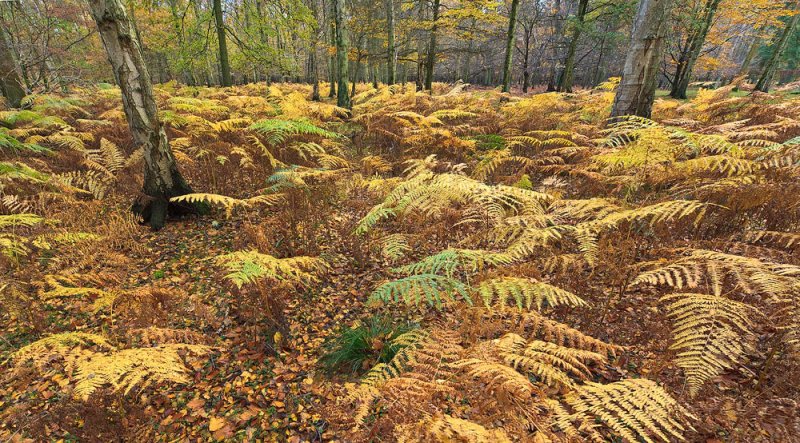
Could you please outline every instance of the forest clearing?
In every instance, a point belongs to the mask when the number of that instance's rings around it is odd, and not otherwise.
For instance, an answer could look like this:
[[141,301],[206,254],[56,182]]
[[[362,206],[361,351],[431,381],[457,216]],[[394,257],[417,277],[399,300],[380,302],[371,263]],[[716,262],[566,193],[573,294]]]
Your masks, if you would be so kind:
[[[556,78],[540,73],[550,68],[545,58],[524,66],[507,55],[520,47],[514,23],[526,24],[528,0],[513,0],[493,23],[509,27],[501,84],[469,84],[433,63],[453,63],[434,49],[457,39],[447,29],[457,4],[441,1],[446,19],[438,22],[439,0],[425,6],[426,27],[392,30],[362,53],[346,38],[362,3],[282,4],[307,12],[312,42],[302,82],[250,60],[248,38],[260,38],[232,22],[262,2],[124,2],[120,0],[52,3],[28,0],[4,6],[0,105],[0,442],[178,442],[179,441],[378,442],[800,442],[800,83],[792,82],[797,2],[749,2],[764,24],[752,30],[755,51],[717,40],[734,0],[687,2],[700,5],[687,59],[662,72],[661,62],[677,30],[662,31],[683,0],[531,2],[543,12],[565,13],[559,29],[547,20],[538,32],[566,38],[566,60]],[[176,44],[191,46],[193,19],[221,32],[205,52],[219,50],[219,69],[197,64],[190,51],[162,64],[147,54],[138,29],[170,27],[164,19],[184,20]],[[621,45],[617,75],[601,81],[582,57],[598,26],[631,36]],[[48,30],[60,49],[40,59],[34,31],[15,35],[21,13],[53,14],[62,24]],[[389,1],[389,22],[414,21],[418,10]],[[628,11],[625,19],[597,16],[597,9]],[[429,46],[398,56],[397,48],[413,48],[414,36]],[[464,6],[467,22],[487,4]],[[89,33],[78,39],[63,22]],[[236,39],[229,63],[225,40]]]

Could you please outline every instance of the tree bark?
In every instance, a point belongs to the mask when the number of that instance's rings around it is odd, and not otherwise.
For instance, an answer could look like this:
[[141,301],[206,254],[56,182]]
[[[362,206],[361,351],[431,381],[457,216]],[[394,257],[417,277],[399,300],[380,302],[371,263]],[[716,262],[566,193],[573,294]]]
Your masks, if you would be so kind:
[[221,0],[213,0],[213,5],[215,20],[215,24],[218,38],[220,67],[221,75],[221,82],[222,86],[231,86],[232,84],[230,67],[226,39],[226,32],[223,17],[223,12],[221,2]]
[[468,42],[466,57],[464,64],[463,77],[464,82],[470,83],[472,76],[472,72],[471,70],[474,47],[474,41],[473,34],[477,20],[473,17],[469,28],[470,32],[470,36]]
[[518,6],[520,0],[512,0],[511,8],[510,12],[508,29],[506,47],[506,51],[503,72],[503,83],[502,92],[509,92],[511,78],[512,56],[514,48],[516,18]]
[[650,118],[657,83],[656,79],[662,54],[662,47],[666,28],[665,17],[671,6],[673,0],[640,0],[631,35],[631,41],[626,55],[621,82],[618,87],[613,106],[611,116],[636,115]]
[[708,33],[713,23],[713,19],[717,8],[721,0],[707,0],[705,7],[703,9],[700,24],[698,29],[690,33],[690,43],[685,54],[682,54],[676,68],[676,73],[672,85],[670,96],[674,98],[683,99],[687,99],[687,90],[691,77],[692,71],[701,51]]
[[394,4],[394,0],[386,0],[387,8],[387,84],[392,86],[396,81],[396,50],[395,45]]
[[120,0],[89,0],[91,14],[97,25],[100,36],[113,69],[114,77],[121,90],[124,111],[135,143],[143,149],[145,166],[143,191],[144,197],[137,200],[132,209],[141,215],[153,229],[159,229],[164,226],[168,210],[184,212],[190,211],[191,207],[170,204],[169,198],[193,192],[180,173],[168,142],[164,128],[159,120],[151,82],[142,54],[141,47],[134,25],[130,20]]
[[350,98],[348,90],[348,41],[346,23],[345,0],[333,0],[335,31],[338,85],[337,106],[348,109],[351,107]]
[[22,100],[26,94],[10,42],[4,29],[0,29],[0,87],[10,106],[14,108],[20,108]]
[[750,66],[752,61],[761,45],[762,37],[756,36],[750,46],[748,50],[737,74],[737,77],[740,76],[749,74]]
[[315,25],[312,26],[312,39],[309,57],[309,68],[311,76],[312,90],[312,101],[320,101],[319,80],[319,69],[317,59],[318,55],[317,55],[321,31],[319,23],[322,23],[322,18],[318,12],[317,4],[317,0],[309,0],[309,5],[315,20]]
[[[328,97],[331,98],[337,97],[336,88],[337,77],[336,76],[336,68],[337,60],[335,54],[331,53],[328,58],[329,70],[328,71],[329,88]],[[326,11],[330,14],[328,31],[329,33],[329,42],[332,48],[336,46],[335,16],[335,9],[333,3],[336,0],[331,0],[331,6],[328,10],[326,7]]]
[[577,23],[573,29],[564,64],[564,69],[559,79],[557,91],[571,92],[574,79],[575,60],[578,42],[583,30],[583,26],[588,6],[588,0],[580,0],[576,17]]
[[530,84],[530,77],[529,66],[530,52],[531,40],[533,33],[533,26],[523,22],[524,35],[523,68],[523,75],[522,92],[527,94]]
[[433,0],[432,19],[432,23],[426,63],[426,72],[424,89],[432,92],[432,86],[436,53],[436,46],[438,23],[440,4],[440,0]]
[[555,4],[553,10],[553,14],[551,18],[553,39],[551,51],[552,55],[552,62],[548,81],[547,90],[549,92],[555,91],[560,81],[560,73],[558,63],[556,62],[558,55],[558,49],[562,32],[562,22],[559,16],[561,9],[561,0],[555,0]]
[[316,45],[313,45],[311,51],[309,63],[312,77],[312,101],[320,101],[319,78],[319,73],[317,63],[317,50]]
[[[800,17],[800,13],[795,13],[788,21],[784,29],[777,37],[773,44],[773,49],[771,55],[764,63],[761,75],[756,85],[755,90],[763,92],[768,92],[770,88],[775,73],[780,63],[781,58]],[[796,4],[795,9],[798,8]]]

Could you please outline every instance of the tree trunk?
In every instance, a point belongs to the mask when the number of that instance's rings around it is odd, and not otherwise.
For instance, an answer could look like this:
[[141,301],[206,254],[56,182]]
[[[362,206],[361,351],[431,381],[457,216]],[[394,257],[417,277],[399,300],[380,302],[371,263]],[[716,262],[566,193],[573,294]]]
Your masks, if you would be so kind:
[[607,24],[606,27],[605,32],[602,36],[598,53],[598,58],[594,73],[592,77],[592,86],[595,86],[599,84],[604,80],[604,76],[603,65],[605,52],[606,42],[606,36],[608,35],[610,28],[610,24]]
[[426,72],[424,88],[432,93],[432,86],[436,53],[436,44],[438,23],[440,4],[440,0],[433,0],[432,21],[432,27],[431,27],[429,44],[426,63]]
[[312,101],[320,101],[319,80],[319,73],[317,65],[317,51],[316,45],[313,45],[311,50],[310,59],[309,63],[312,77]]
[[662,53],[662,46],[666,29],[665,17],[672,4],[672,0],[640,0],[631,35],[631,40],[624,63],[622,79],[618,87],[612,110],[612,117],[624,115],[636,115],[650,118],[657,82],[657,76]]
[[312,39],[309,57],[309,68],[311,77],[312,89],[312,101],[320,101],[319,80],[319,69],[317,59],[318,55],[317,55],[320,37],[320,29],[319,25],[322,21],[317,6],[317,0],[309,0],[310,8],[315,19],[315,24],[312,28]]
[[[336,68],[337,60],[335,54],[331,53],[328,60],[329,66],[329,73],[328,77],[329,83],[329,90],[328,97],[331,98],[337,97],[336,90],[336,84],[337,80],[336,73]],[[329,42],[332,47],[336,46],[335,16],[335,9],[333,3],[336,0],[331,0],[331,9],[326,9],[331,15],[329,22]]]
[[713,23],[713,19],[717,8],[721,0],[707,0],[706,4],[702,12],[702,16],[699,29],[691,33],[689,48],[685,55],[681,57],[678,64],[672,86],[670,96],[674,98],[683,99],[687,99],[687,91],[693,68],[699,56],[705,41],[707,35]]
[[361,71],[361,56],[359,50],[359,54],[356,59],[355,65],[353,71],[353,76],[352,80],[351,87],[350,97],[352,97],[356,94],[356,90],[357,84],[360,80],[359,75]]
[[577,13],[577,23],[574,27],[568,48],[567,54],[565,58],[564,69],[559,79],[558,87],[558,91],[568,92],[572,92],[572,87],[574,79],[574,75],[575,61],[578,41],[582,33],[584,21],[588,6],[588,0],[580,0]]
[[[379,85],[379,64],[377,59],[370,55],[368,59],[370,64],[370,72],[372,83],[373,88],[377,89]],[[371,45],[370,53],[378,53],[379,49],[379,43],[375,39],[371,39]]]
[[751,63],[761,45],[761,37],[756,36],[751,44],[739,70],[736,77],[749,74],[749,72]]
[[519,0],[512,0],[511,8],[510,12],[508,29],[506,47],[506,51],[503,72],[503,83],[502,92],[509,92],[511,78],[512,56],[514,48],[514,42],[516,19]]
[[775,73],[780,63],[781,58],[796,25],[800,17],[800,13],[795,13],[788,21],[782,32],[777,37],[773,44],[773,49],[771,54],[764,64],[761,75],[756,85],[755,90],[763,92],[768,92],[770,88]]
[[523,23],[525,34],[523,58],[523,75],[522,92],[527,93],[529,88],[530,82],[529,62],[530,56],[530,50],[533,27],[534,26]]
[[[473,54],[474,47],[474,43],[473,32],[470,32],[467,50],[466,59],[464,63],[463,80],[468,83],[471,81],[472,74],[471,69],[471,65]],[[476,19],[472,18],[471,22],[470,31],[474,30],[476,23]]]
[[394,0],[386,0],[387,8],[387,84],[392,86],[396,81],[396,50],[395,45],[394,4]]
[[193,192],[180,173],[169,145],[164,128],[158,119],[152,87],[135,29],[120,0],[89,0],[92,16],[97,24],[100,36],[113,69],[114,77],[121,90],[124,111],[135,143],[143,149],[145,163],[143,192],[145,196],[134,203],[133,210],[143,216],[144,220],[154,229],[159,229],[164,226],[168,210],[187,212],[192,207],[169,204],[169,198]]
[[223,19],[223,12],[221,2],[221,0],[213,0],[213,5],[216,29],[218,38],[219,50],[219,56],[221,76],[221,82],[222,86],[231,86],[232,84],[230,68],[227,47],[226,36],[226,32]]
[[13,51],[8,38],[4,29],[0,29],[0,87],[10,106],[14,108],[20,108],[22,100],[26,94],[17,66]]
[[337,106],[349,109],[351,106],[348,88],[348,43],[346,23],[345,0],[333,0],[335,28],[335,35],[338,85]]
[[557,61],[558,55],[559,42],[561,38],[562,30],[562,23],[559,15],[561,8],[561,0],[555,0],[555,4],[553,10],[554,12],[551,18],[553,39],[551,52],[552,58],[551,70],[548,81],[547,90],[549,92],[555,91],[560,81],[560,73]]

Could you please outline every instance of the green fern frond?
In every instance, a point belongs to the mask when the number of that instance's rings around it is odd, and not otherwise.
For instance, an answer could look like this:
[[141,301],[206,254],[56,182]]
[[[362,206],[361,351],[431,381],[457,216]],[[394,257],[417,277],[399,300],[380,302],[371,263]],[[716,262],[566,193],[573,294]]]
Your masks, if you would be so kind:
[[283,143],[293,136],[314,136],[335,139],[341,137],[337,133],[318,127],[307,119],[285,120],[276,118],[257,121],[250,126],[250,129],[259,133],[264,136],[268,143],[275,146]]
[[491,266],[498,266],[513,263],[513,259],[509,254],[480,250],[474,250],[450,248],[425,258],[416,263],[411,264],[400,267],[393,270],[395,272],[407,274],[436,274],[443,273],[448,277],[453,277],[457,270],[464,272],[477,272]]
[[369,297],[370,302],[380,301],[386,303],[403,303],[407,305],[419,306],[424,301],[430,306],[441,309],[443,305],[443,300],[454,301],[457,294],[470,306],[472,301],[465,285],[459,281],[448,277],[432,274],[418,274],[385,283],[376,288]]

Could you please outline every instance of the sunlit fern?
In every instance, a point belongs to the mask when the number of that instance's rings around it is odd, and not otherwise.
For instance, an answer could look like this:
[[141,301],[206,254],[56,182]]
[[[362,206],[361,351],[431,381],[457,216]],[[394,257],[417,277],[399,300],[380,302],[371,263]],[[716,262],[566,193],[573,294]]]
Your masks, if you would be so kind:
[[306,119],[287,120],[274,118],[258,121],[250,125],[250,129],[255,131],[262,135],[269,144],[275,146],[286,142],[290,137],[297,136],[314,136],[328,138],[339,138],[339,134],[319,127]]
[[501,428],[488,429],[481,425],[473,422],[445,414],[425,418],[416,423],[400,426],[394,431],[398,443],[410,443],[423,441],[438,442],[490,443],[508,443],[512,441]]
[[513,261],[512,257],[507,254],[481,250],[474,250],[450,248],[425,258],[417,262],[397,268],[393,271],[408,274],[438,274],[442,273],[449,277],[453,277],[456,271],[469,272],[476,272],[486,268],[500,265],[509,264]]
[[189,354],[199,356],[207,355],[211,349],[203,345],[171,344],[156,347],[125,349],[109,354],[98,354],[79,359],[76,363],[74,378],[75,383],[74,394],[85,401],[98,389],[108,386],[114,391],[127,395],[134,389],[141,390],[160,383],[181,384],[189,383],[192,379],[190,376],[191,372],[185,365],[182,355]]
[[281,259],[251,250],[249,251],[239,251],[217,257],[216,262],[228,272],[226,278],[234,283],[237,287],[241,287],[245,284],[252,283],[262,279],[270,279],[295,284],[305,284],[317,280],[317,274],[324,272],[328,266],[321,259],[314,257],[300,256]]
[[706,381],[730,369],[743,360],[746,354],[751,351],[752,330],[753,324],[750,318],[755,316],[755,310],[749,305],[716,295],[689,293],[681,293],[664,296],[661,300],[671,302],[667,307],[668,314],[673,320],[673,342],[669,348],[677,351],[676,364],[683,369],[686,375],[690,394],[694,395]]
[[587,306],[586,302],[576,295],[568,291],[531,278],[513,277],[499,277],[494,279],[484,280],[478,285],[477,291],[487,308],[495,306],[506,306],[510,303],[521,309],[530,309],[534,307],[540,310],[544,307],[552,307],[564,305],[576,307]]
[[244,199],[239,199],[227,196],[217,194],[201,193],[191,193],[171,198],[170,201],[175,202],[204,203],[221,206],[225,209],[227,218],[230,218],[235,208],[241,207],[248,208],[258,205],[273,206],[285,200],[281,194],[271,194],[259,195]]
[[608,384],[588,382],[565,396],[565,402],[570,406],[571,412],[557,407],[554,423],[568,435],[578,436],[587,435],[592,441],[603,442],[608,440],[598,431],[598,422],[611,429],[613,433],[630,442],[642,441],[646,442],[684,440],[684,435],[691,427],[685,424],[689,419],[697,419],[674,400],[666,391],[651,380],[643,379],[628,379]]

